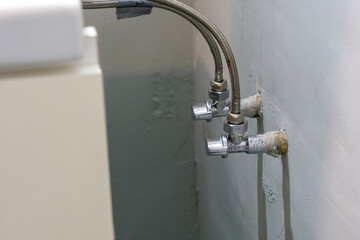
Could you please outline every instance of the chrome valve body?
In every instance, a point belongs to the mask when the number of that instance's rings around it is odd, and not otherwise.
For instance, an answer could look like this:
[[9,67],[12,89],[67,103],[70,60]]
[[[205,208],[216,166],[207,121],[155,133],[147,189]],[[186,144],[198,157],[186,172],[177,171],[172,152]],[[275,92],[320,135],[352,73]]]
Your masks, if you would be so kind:
[[223,135],[218,139],[208,139],[206,142],[206,148],[208,156],[221,156],[225,159],[229,153],[239,153],[243,152],[249,154],[258,154],[265,153],[270,155],[276,157],[280,155],[286,155],[288,151],[288,145],[287,136],[284,131],[280,131],[276,132],[269,132],[262,135],[252,136],[240,136],[235,140],[229,135]]
[[[196,105],[192,106],[192,116],[194,120],[204,120],[210,123],[213,118],[222,117],[226,117],[230,111],[232,103],[229,97],[229,91],[227,90],[222,92],[214,91],[210,87],[209,92],[209,96],[213,101],[207,101],[201,104]],[[240,104],[240,108],[245,117],[250,118],[256,118],[261,115],[262,107],[262,99],[260,93],[255,95],[241,100]]]

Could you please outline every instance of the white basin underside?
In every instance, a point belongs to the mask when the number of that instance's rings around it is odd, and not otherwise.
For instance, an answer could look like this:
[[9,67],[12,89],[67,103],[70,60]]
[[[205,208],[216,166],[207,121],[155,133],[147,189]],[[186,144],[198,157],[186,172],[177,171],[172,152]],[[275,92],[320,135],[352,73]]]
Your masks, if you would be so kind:
[[48,66],[57,63],[68,62],[74,60],[80,59],[82,55],[82,22],[81,3],[77,0],[50,0],[46,1],[34,0],[11,1],[7,0],[0,0],[0,31],[1,35],[0,42],[0,71],[8,70],[12,68],[16,69],[43,66]]

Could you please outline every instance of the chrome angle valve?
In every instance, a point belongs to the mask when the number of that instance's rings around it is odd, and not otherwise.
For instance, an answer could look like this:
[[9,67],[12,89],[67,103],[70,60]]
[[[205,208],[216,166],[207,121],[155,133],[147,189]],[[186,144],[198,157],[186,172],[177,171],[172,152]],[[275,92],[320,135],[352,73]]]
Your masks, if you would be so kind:
[[206,151],[209,156],[220,156],[227,159],[229,153],[237,153],[258,154],[265,153],[270,155],[276,157],[280,155],[286,155],[288,151],[288,146],[287,135],[285,131],[269,132],[261,135],[253,136],[245,136],[248,126],[246,119],[243,124],[237,125],[233,125],[226,122],[224,124],[224,131],[228,133],[227,135],[223,135],[218,139],[206,139]]
[[210,85],[209,92],[209,96],[212,101],[207,101],[204,103],[192,106],[191,108],[192,116],[194,120],[204,120],[211,123],[212,118],[217,117],[222,117],[227,115],[230,110],[231,106],[231,102],[229,99],[229,92],[226,80],[222,79],[215,78]]
[[211,122],[213,118],[226,116],[230,110],[231,106],[231,100],[229,100],[229,90],[222,91],[222,92],[217,91],[213,91],[210,87],[209,92],[209,97],[213,100],[211,101],[207,101],[201,104],[191,106],[192,116],[194,120],[204,120],[208,122]]
[[[231,101],[229,98],[229,92],[228,90],[220,92],[219,91],[215,91],[210,88],[209,91],[209,96],[213,101],[207,101],[201,104],[195,105],[191,107],[192,116],[193,120],[204,120],[208,122],[211,122],[213,118],[222,117],[226,117],[231,109]],[[252,118],[257,118],[261,115],[262,107],[262,101],[261,94],[259,93],[242,100],[240,105],[241,111],[245,113],[245,117]]]

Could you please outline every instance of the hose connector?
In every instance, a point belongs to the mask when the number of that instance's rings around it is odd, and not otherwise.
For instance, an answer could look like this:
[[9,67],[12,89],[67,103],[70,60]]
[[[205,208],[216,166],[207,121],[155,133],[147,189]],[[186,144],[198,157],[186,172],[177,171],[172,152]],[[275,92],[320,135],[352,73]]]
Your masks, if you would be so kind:
[[215,91],[220,92],[226,91],[228,89],[228,85],[226,80],[223,79],[222,81],[219,81],[215,79],[213,81],[212,79],[210,86],[211,86],[211,90]]
[[244,123],[245,119],[245,115],[243,111],[241,111],[238,113],[229,112],[227,115],[227,122],[230,124],[235,125],[239,125]]

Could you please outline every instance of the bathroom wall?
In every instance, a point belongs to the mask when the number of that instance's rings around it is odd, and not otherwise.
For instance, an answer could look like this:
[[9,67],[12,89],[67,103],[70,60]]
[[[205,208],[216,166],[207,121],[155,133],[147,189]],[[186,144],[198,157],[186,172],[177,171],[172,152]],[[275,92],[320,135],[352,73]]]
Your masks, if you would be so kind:
[[[360,113],[358,109],[360,82],[360,2],[355,0],[301,1],[265,0],[198,0],[196,7],[214,21],[224,32],[232,46],[239,66],[242,98],[261,91],[264,103],[263,119],[251,120],[249,134],[253,134],[285,128],[288,132],[290,148],[288,157],[276,158],[265,156],[248,156],[244,154],[233,154],[227,159],[206,157],[204,149],[204,137],[218,137],[221,132],[222,119],[208,123],[195,123],[196,157],[198,164],[200,236],[202,240],[243,240],[260,239],[337,240],[341,239],[352,240],[360,239],[360,160],[360,127],[358,123]],[[213,76],[213,61],[207,47],[202,38],[198,37],[196,48],[196,80],[195,89],[197,103],[206,99],[208,82]]]
[[[192,134],[192,123],[189,111],[193,98],[193,65],[194,33],[193,28],[185,21],[173,14],[154,8],[152,15],[117,21],[114,8],[107,10],[85,10],[85,24],[95,26],[99,34],[99,49],[101,65],[104,72],[110,160],[113,204],[116,239],[127,240],[195,240],[197,235],[196,212],[196,194]],[[192,1],[186,1],[189,5]]]

